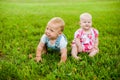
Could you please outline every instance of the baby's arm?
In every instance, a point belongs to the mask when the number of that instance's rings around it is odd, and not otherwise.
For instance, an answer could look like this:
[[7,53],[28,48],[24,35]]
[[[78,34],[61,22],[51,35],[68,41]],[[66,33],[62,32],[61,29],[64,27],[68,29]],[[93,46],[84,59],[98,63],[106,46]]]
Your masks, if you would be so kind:
[[76,38],[75,41],[75,43],[78,49],[77,48],[78,52],[82,52],[82,45],[79,38]]
[[98,38],[96,38],[94,48],[97,52],[98,54],[99,51],[99,47],[98,49],[99,42]]
[[99,41],[98,38],[96,38],[95,43],[95,48],[98,48]]
[[43,48],[45,45],[43,44],[45,43],[39,42],[36,52],[36,58],[34,59],[38,62],[43,60],[42,59],[41,57]]
[[67,59],[67,48],[63,48],[60,50],[61,56],[61,58],[60,63],[65,62]]
[[95,39],[95,46],[94,46],[97,50],[98,48],[99,42],[98,35],[99,37],[99,33],[98,30],[94,28],[93,31],[94,29]]

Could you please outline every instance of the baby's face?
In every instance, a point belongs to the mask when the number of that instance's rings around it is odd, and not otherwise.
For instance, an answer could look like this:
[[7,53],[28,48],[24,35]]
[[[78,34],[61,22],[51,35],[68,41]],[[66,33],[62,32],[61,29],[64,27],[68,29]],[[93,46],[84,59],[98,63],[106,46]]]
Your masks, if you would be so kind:
[[56,26],[57,25],[47,25],[45,32],[45,33],[49,39],[57,39],[58,36],[62,33],[61,28]]
[[85,17],[81,19],[80,22],[80,26],[85,30],[89,30],[91,28],[92,24],[92,19],[90,18]]

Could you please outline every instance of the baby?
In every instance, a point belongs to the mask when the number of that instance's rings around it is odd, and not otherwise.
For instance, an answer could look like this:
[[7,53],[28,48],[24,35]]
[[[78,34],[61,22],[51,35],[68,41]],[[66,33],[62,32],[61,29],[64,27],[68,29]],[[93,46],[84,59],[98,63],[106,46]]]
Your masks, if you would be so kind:
[[80,52],[85,52],[89,53],[89,56],[92,57],[98,53],[99,52],[98,43],[99,43],[98,38],[98,30],[96,30],[96,29],[92,27],[92,18],[91,14],[87,13],[84,13],[80,15],[80,25],[81,27],[76,31],[74,35],[74,39],[72,43],[72,51],[71,52],[72,56],[76,59],[77,59],[81,58],[76,55]]
[[67,58],[67,50],[66,46],[67,48],[67,43],[68,43],[66,38],[64,34],[63,33],[64,28],[65,24],[65,22],[59,17],[55,17],[51,19],[48,23],[46,27],[45,32],[42,36],[37,48],[36,54],[36,58],[35,59],[37,62],[42,61],[42,57],[41,59],[42,54],[47,52],[49,50],[55,51],[59,51],[61,54],[61,58],[60,63],[63,62],[65,62]]

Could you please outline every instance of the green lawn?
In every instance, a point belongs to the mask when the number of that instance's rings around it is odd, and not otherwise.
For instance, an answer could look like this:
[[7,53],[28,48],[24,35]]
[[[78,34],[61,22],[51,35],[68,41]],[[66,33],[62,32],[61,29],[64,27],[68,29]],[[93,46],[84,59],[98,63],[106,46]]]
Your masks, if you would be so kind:
[[[120,39],[119,34],[120,36],[120,1],[118,0],[98,0],[63,0],[25,0],[0,0],[0,80],[120,80]],[[63,18],[66,24],[64,32],[68,40],[68,57],[66,63],[66,64],[57,65],[60,59],[60,55],[56,53],[51,53],[42,56],[43,58],[43,62],[41,63],[35,63],[34,58],[36,53],[36,49],[39,42],[40,38],[44,32],[44,30],[48,21],[55,16],[59,16],[59,17]],[[74,34],[75,31],[80,27],[78,23],[79,23],[79,15],[84,12],[88,12],[92,14],[93,18],[93,27],[97,28],[99,31],[99,45],[100,51],[95,57],[91,58],[86,54],[83,53],[78,55],[82,57],[82,61],[78,61],[72,58],[70,53],[71,49],[70,44],[73,38]],[[28,57],[29,54],[32,54],[33,57],[30,59]]]

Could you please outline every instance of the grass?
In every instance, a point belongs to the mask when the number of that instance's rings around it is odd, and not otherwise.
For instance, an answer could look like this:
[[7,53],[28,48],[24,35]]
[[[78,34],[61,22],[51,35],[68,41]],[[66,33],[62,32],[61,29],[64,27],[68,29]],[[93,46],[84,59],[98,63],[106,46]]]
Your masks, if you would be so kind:
[[[120,53],[119,55],[120,49],[120,36],[119,38],[120,32],[120,8],[119,10],[120,1],[118,0],[113,0],[115,1],[109,0],[110,1],[104,0],[100,1],[92,0],[88,1],[80,0],[71,1],[73,0],[63,0],[59,1],[53,0],[40,0],[42,1],[37,0],[33,1],[34,0],[1,0],[0,3],[0,80],[103,80],[101,79],[108,80],[119,80],[120,78]],[[45,27],[47,23],[51,18],[56,16],[60,16],[59,17],[63,18],[66,24],[65,28],[64,33],[67,37],[68,41],[68,58],[66,64],[57,65],[59,61],[60,57],[60,55],[59,54],[51,53],[42,56],[43,58],[43,62],[41,63],[36,63],[34,60],[36,49],[37,46],[40,38],[44,32]],[[82,57],[82,61],[78,61],[73,59],[70,54],[71,50],[70,44],[73,38],[74,33],[79,27],[79,15],[84,12],[88,12],[92,14],[93,18],[93,27],[97,28],[99,31],[99,41],[100,41],[99,45],[100,51],[95,57],[91,58],[86,54],[80,54],[78,55]],[[32,54],[33,57],[30,59],[28,57],[29,54]]]

